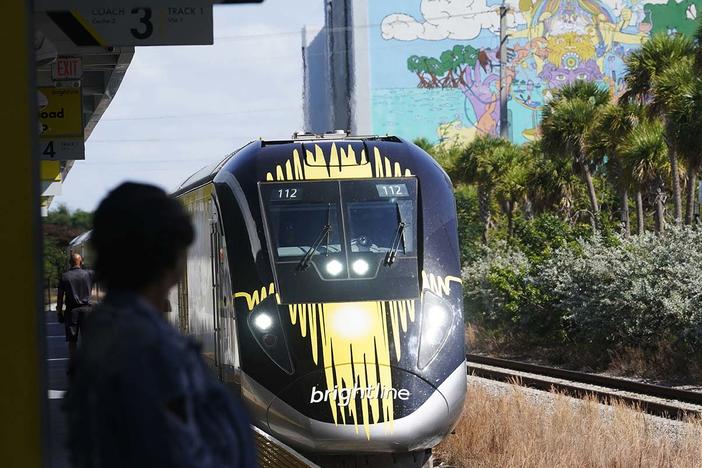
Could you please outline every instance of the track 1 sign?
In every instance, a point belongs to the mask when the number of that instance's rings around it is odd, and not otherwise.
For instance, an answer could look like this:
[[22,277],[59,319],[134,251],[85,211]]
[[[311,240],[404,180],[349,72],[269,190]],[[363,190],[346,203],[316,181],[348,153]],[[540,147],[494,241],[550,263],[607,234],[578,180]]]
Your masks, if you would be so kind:
[[65,11],[48,11],[47,14],[69,39],[78,46],[145,46],[168,45],[207,45],[213,43],[213,27],[212,4],[200,1],[173,0],[166,2],[141,1],[137,4],[129,0],[118,6],[101,6],[99,1],[92,5],[86,5],[82,2],[77,6]]

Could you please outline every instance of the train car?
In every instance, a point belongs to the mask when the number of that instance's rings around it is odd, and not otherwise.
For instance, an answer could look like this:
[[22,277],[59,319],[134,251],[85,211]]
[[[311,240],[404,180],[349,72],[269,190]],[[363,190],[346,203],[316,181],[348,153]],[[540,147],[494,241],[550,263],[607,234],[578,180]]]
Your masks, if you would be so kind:
[[455,203],[451,182],[440,166],[419,147],[395,137],[356,137],[335,133],[322,135],[296,134],[291,140],[254,142],[188,178],[173,195],[191,212],[197,238],[189,252],[186,273],[171,294],[171,322],[203,343],[203,353],[218,376],[240,394],[250,409],[256,426],[328,467],[353,461],[367,466],[421,466],[429,459],[431,450],[456,425],[467,393],[459,252]]

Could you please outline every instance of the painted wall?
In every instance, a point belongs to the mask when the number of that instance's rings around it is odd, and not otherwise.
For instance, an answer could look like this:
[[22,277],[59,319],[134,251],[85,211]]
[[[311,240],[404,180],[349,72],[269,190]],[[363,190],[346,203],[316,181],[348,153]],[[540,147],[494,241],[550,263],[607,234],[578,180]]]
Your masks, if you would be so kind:
[[[354,35],[368,33],[368,60],[370,91],[370,129],[373,133],[392,134],[411,139],[424,137],[436,142],[472,138],[481,133],[499,134],[499,16],[497,12],[500,2],[493,0],[375,0],[356,4],[368,9],[367,25],[354,25]],[[515,143],[534,139],[543,104],[558,87],[579,79],[596,80],[609,88],[615,96],[623,91],[624,57],[654,33],[693,33],[696,27],[697,11],[702,5],[702,0],[507,0],[510,9],[506,83],[509,88],[510,137]]]

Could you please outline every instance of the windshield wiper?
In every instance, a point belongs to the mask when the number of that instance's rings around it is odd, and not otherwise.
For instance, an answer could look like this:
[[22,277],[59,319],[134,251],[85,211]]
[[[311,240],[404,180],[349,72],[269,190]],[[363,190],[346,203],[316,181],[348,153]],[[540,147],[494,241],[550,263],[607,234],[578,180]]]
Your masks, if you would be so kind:
[[312,256],[321,243],[326,237],[326,247],[325,251],[328,256],[329,242],[331,235],[332,228],[331,225],[331,203],[328,205],[327,224],[324,225],[320,233],[305,254],[297,266],[297,270],[303,271],[309,268]]
[[400,247],[400,244],[402,244],[403,252],[406,256],[406,246],[404,234],[405,225],[400,211],[399,204],[396,204],[398,218],[399,222],[394,235],[390,250],[387,253],[385,257],[385,264],[390,267],[394,262],[396,258],[397,253]]

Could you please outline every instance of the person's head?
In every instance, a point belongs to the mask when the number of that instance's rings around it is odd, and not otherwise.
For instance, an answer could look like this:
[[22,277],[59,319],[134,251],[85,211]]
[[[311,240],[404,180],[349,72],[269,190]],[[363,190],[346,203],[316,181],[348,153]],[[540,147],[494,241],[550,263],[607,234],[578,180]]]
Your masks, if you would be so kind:
[[94,215],[91,242],[96,254],[95,269],[98,277],[108,290],[129,290],[139,292],[154,289],[167,292],[178,280],[184,267],[187,249],[194,239],[194,230],[188,214],[178,201],[168,197],[164,191],[152,185],[127,182],[114,189],[101,202]]
[[70,256],[70,265],[72,268],[77,267],[81,267],[82,265],[82,258],[80,254],[76,253],[72,253]]

